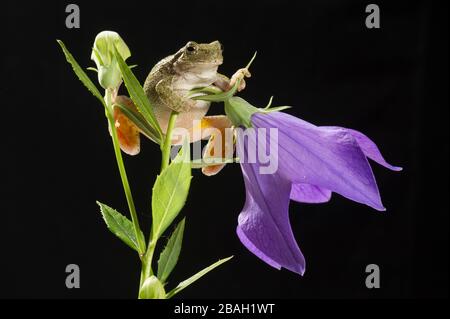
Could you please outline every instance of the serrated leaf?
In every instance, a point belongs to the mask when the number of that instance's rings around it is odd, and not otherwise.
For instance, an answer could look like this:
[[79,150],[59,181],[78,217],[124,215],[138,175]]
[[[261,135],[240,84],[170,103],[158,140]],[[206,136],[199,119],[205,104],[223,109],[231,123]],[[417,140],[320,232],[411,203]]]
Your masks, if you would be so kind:
[[68,63],[72,66],[74,72],[77,76],[79,79],[92,94],[100,100],[102,104],[106,107],[103,97],[100,93],[97,88],[84,71],[80,66],[61,40],[57,40],[58,43],[61,47]]
[[158,269],[157,276],[161,282],[165,282],[174,268],[176,266],[181,249],[185,224],[185,218],[179,223],[168,241],[167,245],[161,253],[158,262]]
[[145,280],[142,286],[139,291],[139,299],[166,299],[166,294],[164,288],[164,287],[157,277],[153,276],[151,276]]
[[191,177],[190,148],[186,138],[183,146],[178,154],[168,167],[158,176],[154,185],[152,193],[152,240],[157,240],[176,217],[183,207],[187,197],[190,185]]
[[141,114],[148,123],[157,133],[161,142],[163,134],[154,114],[151,104],[141,85],[133,73],[130,68],[125,62],[121,56],[115,48],[114,53],[116,58],[125,84],[132,100]]
[[217,267],[231,259],[234,256],[230,256],[230,257],[220,260],[206,268],[197,273],[186,280],[183,281],[179,283],[177,287],[167,293],[167,299],[168,299],[172,297],[193,283],[212,270]]
[[[132,222],[120,213],[112,208],[104,204],[97,201],[97,203],[100,207],[101,212],[104,220],[109,230],[122,240],[126,244],[133,249],[139,252],[139,246],[135,234]],[[139,234],[143,240],[144,236],[143,233],[140,230]]]

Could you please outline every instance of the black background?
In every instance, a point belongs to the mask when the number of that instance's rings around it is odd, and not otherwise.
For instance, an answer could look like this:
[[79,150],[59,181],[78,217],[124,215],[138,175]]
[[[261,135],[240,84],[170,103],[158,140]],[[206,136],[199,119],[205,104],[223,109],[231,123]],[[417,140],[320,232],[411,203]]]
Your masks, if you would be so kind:
[[[404,167],[404,172],[396,173],[372,164],[387,212],[383,214],[334,194],[330,203],[318,205],[291,203],[291,221],[295,235],[307,260],[307,270],[304,278],[285,270],[277,271],[262,262],[243,247],[235,234],[237,217],[244,202],[244,187],[239,167],[229,165],[216,177],[206,177],[195,171],[188,202],[181,215],[188,216],[182,253],[169,287],[220,258],[232,255],[236,257],[181,293],[182,298],[347,298],[448,297],[448,12],[444,2],[430,1],[417,2],[405,1],[376,2],[381,8],[381,30],[366,29],[365,1],[261,1],[250,3],[231,1],[178,2],[129,1],[76,2],[81,8],[81,29],[66,29],[65,24],[67,1],[2,2],[1,78],[2,116],[2,209],[0,213],[0,298],[136,298],[140,265],[135,254],[106,229],[94,201],[99,200],[125,213],[127,209],[102,107],[75,77],[56,43],[61,38],[82,66],[94,66],[89,59],[94,36],[104,29],[118,31],[133,52],[129,63],[140,65],[133,71],[142,82],[155,63],[191,40],[202,42],[220,40],[225,48],[221,72],[228,75],[245,65],[256,49],[259,54],[251,69],[253,74],[242,96],[255,105],[264,106],[271,95],[275,95],[274,105],[294,105],[288,112],[318,125],[336,125],[354,128],[367,134],[377,143],[388,161]],[[142,225],[150,222],[150,193],[160,162],[158,146],[144,140],[140,156],[126,158],[127,168]],[[381,289],[370,290],[365,287],[365,266],[372,262],[381,267]],[[69,290],[65,287],[65,266],[72,262],[81,267],[81,288]],[[222,105],[212,106],[212,113],[222,113]]]

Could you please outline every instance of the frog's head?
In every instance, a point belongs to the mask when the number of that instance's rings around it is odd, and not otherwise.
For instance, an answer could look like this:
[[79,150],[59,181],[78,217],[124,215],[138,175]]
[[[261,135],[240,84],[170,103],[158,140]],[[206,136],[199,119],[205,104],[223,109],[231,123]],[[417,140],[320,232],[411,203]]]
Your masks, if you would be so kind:
[[197,43],[190,40],[179,52],[179,56],[177,60],[177,66],[184,69],[194,67],[198,65],[204,65],[217,66],[223,63],[222,47],[219,41],[215,41],[210,43]]

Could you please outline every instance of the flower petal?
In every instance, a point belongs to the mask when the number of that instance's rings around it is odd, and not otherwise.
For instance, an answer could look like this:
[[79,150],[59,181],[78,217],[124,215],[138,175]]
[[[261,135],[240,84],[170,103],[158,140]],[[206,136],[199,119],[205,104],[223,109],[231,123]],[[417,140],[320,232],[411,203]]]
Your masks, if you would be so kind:
[[328,202],[331,198],[332,192],[328,189],[323,188],[315,185],[306,184],[302,183],[298,183],[296,184],[292,184],[291,192],[290,195],[290,199],[298,202],[309,203],[321,203]]
[[278,170],[280,175],[296,184],[303,183],[314,185],[333,191],[357,202],[363,203],[381,211],[386,209],[382,205],[377,185],[370,166],[365,155],[354,137],[347,130],[340,128],[319,127],[287,114],[279,112],[275,112],[267,114],[255,113],[252,117],[253,127],[278,128],[278,141],[271,139],[271,143],[278,143],[279,166]]
[[371,159],[377,163],[391,170],[396,171],[401,171],[402,169],[401,167],[397,167],[389,164],[385,160],[378,148],[376,144],[364,134],[358,131],[352,129],[337,127],[333,127],[329,126],[325,128],[336,129],[341,129],[345,130],[353,136],[358,143],[361,149],[367,157]]
[[[260,174],[259,169],[260,165],[257,163],[250,163],[242,162],[241,166],[244,178],[246,190],[246,201],[243,209],[238,219],[237,233],[242,243],[252,252],[261,259],[273,267],[279,269],[283,267],[299,274],[303,274],[305,270],[305,259],[298,246],[293,235],[289,220],[289,198],[291,187],[291,183],[277,174]],[[238,156],[242,157],[245,151],[238,135]]]

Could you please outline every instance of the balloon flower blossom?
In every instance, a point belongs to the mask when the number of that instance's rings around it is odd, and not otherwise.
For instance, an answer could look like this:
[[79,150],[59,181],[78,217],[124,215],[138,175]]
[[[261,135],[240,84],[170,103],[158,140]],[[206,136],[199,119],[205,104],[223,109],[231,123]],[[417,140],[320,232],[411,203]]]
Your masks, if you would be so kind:
[[[307,203],[320,203],[329,201],[333,191],[354,201],[365,204],[379,211],[384,211],[377,185],[368,160],[368,158],[393,171],[401,171],[400,167],[392,166],[385,161],[378,148],[366,135],[354,130],[340,127],[324,126],[317,126],[285,113],[257,108],[238,97],[233,97],[225,102],[225,111],[236,127],[245,128],[237,131],[237,151],[245,183],[246,199],[244,207],[238,218],[237,234],[243,244],[253,253],[269,265],[278,269],[282,267],[303,275],[305,268],[305,259],[295,240],[289,220],[289,206],[290,200]],[[271,160],[277,163],[277,169],[270,173],[264,172],[267,161],[262,162],[258,156],[251,155],[265,153],[271,148]]]
[[[205,116],[209,104],[200,104],[200,108],[184,111],[171,111],[167,119],[157,114],[146,92],[125,61],[131,56],[130,50],[118,33],[111,31],[102,31],[96,36],[91,56],[97,68],[89,68],[97,73],[98,83],[105,90],[103,95],[62,42],[57,41],[77,77],[102,104],[107,120],[117,166],[128,206],[128,216],[97,200],[101,214],[109,230],[138,254],[141,267],[138,294],[139,299],[170,299],[212,270],[230,260],[233,256],[216,261],[168,290],[172,284],[169,277],[177,264],[182,247],[185,219],[178,222],[156,261],[155,254],[158,244],[172,226],[183,208],[189,193],[192,168],[201,168],[206,176],[216,175],[228,162],[232,162],[235,149],[245,181],[246,201],[238,219],[237,234],[242,243],[253,253],[269,265],[278,269],[284,268],[302,275],[305,270],[305,259],[294,237],[289,220],[289,201],[320,203],[329,201],[333,192],[381,211],[384,209],[375,179],[368,161],[370,159],[387,168],[396,171],[402,170],[387,163],[374,143],[359,131],[338,127],[319,127],[282,112],[287,107],[257,108],[234,94],[245,87],[244,77],[250,77],[249,67],[255,57],[244,68],[240,69],[223,85],[196,88],[197,82],[204,83],[202,76],[210,77],[209,67],[198,66],[181,74],[182,99],[224,102],[226,115]],[[132,156],[140,153],[140,134],[159,144],[161,155],[161,167],[151,192],[151,223],[147,235],[142,231],[121,151]],[[191,148],[189,144],[203,139],[209,139],[202,153],[198,142]],[[130,97],[117,94],[123,82]],[[196,85],[185,97],[184,87],[191,88],[191,82]],[[180,145],[179,151],[172,149],[172,145]],[[225,80],[218,76],[217,83]]]

